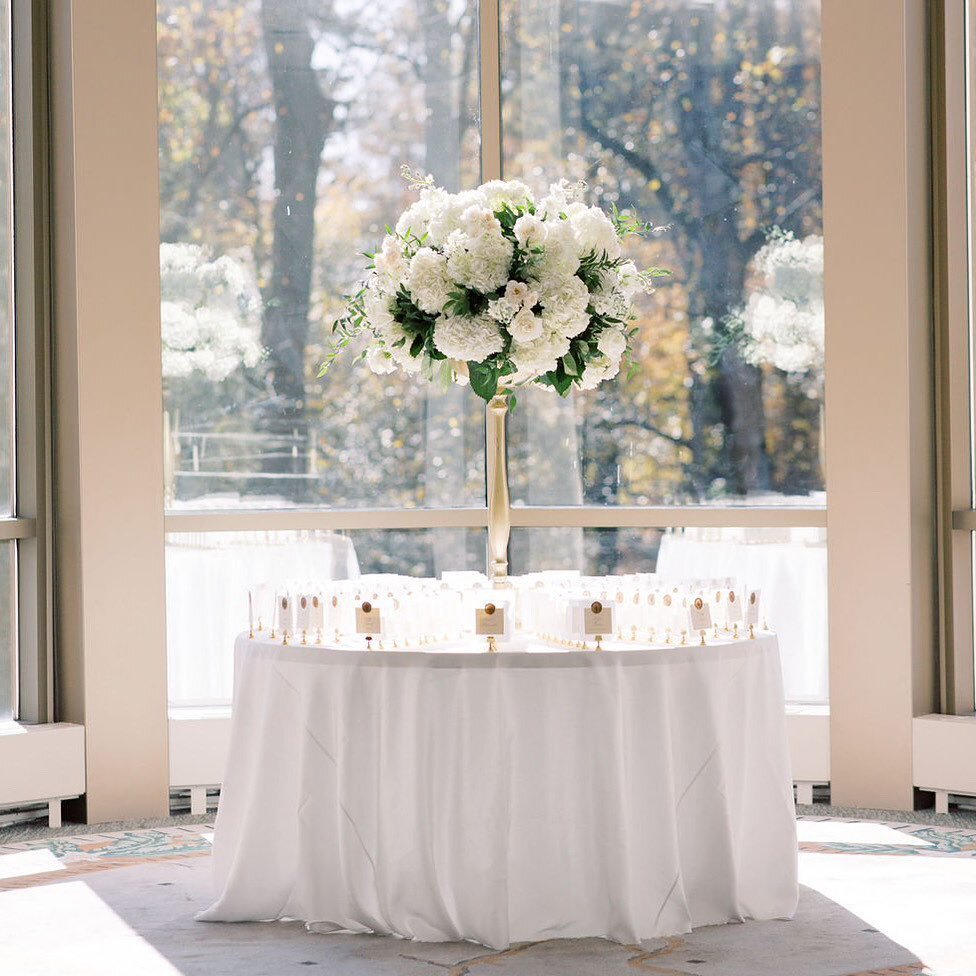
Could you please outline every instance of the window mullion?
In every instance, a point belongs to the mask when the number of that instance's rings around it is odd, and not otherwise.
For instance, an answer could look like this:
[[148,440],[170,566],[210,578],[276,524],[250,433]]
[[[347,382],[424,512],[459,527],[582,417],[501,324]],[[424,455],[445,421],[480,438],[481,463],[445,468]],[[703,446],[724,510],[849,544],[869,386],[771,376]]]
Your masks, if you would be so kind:
[[500,0],[480,0],[479,9],[480,67],[481,91],[481,172],[483,181],[501,179],[502,171],[501,95],[500,52]]

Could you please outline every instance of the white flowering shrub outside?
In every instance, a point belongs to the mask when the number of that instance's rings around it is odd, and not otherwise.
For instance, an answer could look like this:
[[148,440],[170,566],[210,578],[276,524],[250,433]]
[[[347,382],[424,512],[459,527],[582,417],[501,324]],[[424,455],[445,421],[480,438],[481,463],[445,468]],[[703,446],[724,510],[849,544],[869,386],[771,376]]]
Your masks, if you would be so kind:
[[469,383],[483,400],[534,382],[566,396],[573,387],[589,391],[618,373],[633,331],[635,293],[653,291],[652,281],[669,273],[656,268],[641,271],[622,255],[621,238],[650,229],[635,218],[613,211],[612,216],[582,201],[584,186],[561,180],[537,204],[527,186],[518,180],[488,182],[474,190],[453,194],[433,185],[433,178],[405,173],[421,196],[400,217],[373,258],[372,273],[333,328],[338,336],[333,356],[361,337],[367,339],[361,355],[375,374],[401,370],[444,385]]

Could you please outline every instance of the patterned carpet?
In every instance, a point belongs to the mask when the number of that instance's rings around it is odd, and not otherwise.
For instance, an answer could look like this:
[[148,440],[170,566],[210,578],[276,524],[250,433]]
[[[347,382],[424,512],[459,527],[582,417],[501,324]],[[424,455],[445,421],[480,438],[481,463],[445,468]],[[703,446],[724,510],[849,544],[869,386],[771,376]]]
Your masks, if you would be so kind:
[[[693,972],[718,976],[976,976],[976,829],[848,818],[798,816],[801,880],[804,886],[796,921],[717,927],[625,948],[596,940],[560,941],[513,947],[502,954],[468,945],[451,948],[349,936],[308,936],[300,926],[206,926],[191,920],[195,910],[209,897],[208,860],[214,827],[209,822],[37,838],[0,845],[0,973],[105,975],[137,972],[121,962],[113,968],[111,939],[98,952],[99,963],[87,969],[76,951],[67,962],[44,964],[47,928],[61,933],[55,900],[43,901],[43,892],[83,881],[127,926],[127,940],[119,942],[132,951],[132,938],[151,945],[166,967],[162,974],[237,973],[271,976],[322,963],[324,972],[353,976],[431,972],[438,967],[449,976],[507,976],[507,974],[600,974],[625,971],[687,976]],[[17,904],[5,900],[23,895],[46,907],[34,935],[15,925]],[[15,905],[4,931],[4,905]],[[234,940],[247,939],[244,956]],[[151,925],[140,913],[151,911]]]

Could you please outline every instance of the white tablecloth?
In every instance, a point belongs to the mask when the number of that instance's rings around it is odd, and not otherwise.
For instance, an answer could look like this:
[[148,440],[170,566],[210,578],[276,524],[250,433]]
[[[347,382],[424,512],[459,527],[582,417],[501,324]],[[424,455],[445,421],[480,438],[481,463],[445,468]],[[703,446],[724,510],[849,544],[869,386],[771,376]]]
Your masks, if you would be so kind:
[[686,534],[668,533],[662,539],[657,562],[657,572],[672,579],[734,577],[745,586],[762,589],[762,604],[769,623],[779,636],[785,696],[789,702],[822,703],[828,700],[827,589],[827,554],[825,542],[800,539],[793,541],[748,541],[733,539],[729,530],[722,530],[723,538],[705,541]]
[[732,920],[792,917],[797,901],[796,839],[778,650],[773,635],[709,647],[534,653],[438,653],[313,649],[238,639],[232,740],[217,818],[214,859],[218,900],[199,917],[210,922],[302,918],[315,930],[385,933],[423,941],[470,939],[495,948],[546,938],[600,936],[627,943]]

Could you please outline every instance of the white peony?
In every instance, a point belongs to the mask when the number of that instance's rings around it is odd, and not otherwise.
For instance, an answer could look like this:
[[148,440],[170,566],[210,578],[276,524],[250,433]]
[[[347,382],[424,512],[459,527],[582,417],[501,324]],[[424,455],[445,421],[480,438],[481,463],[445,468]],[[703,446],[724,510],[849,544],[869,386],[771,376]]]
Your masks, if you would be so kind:
[[485,234],[491,234],[502,235],[501,225],[490,208],[475,204],[466,209],[460,216],[460,229],[470,237],[478,237]]
[[514,249],[512,243],[500,234],[486,233],[474,238],[456,229],[448,238],[444,248],[449,273],[453,280],[483,294],[487,294],[503,286],[508,280]]
[[533,313],[530,306],[526,305],[514,316],[508,327],[513,340],[519,343],[529,343],[541,337],[544,332],[543,319]]
[[537,216],[530,214],[524,214],[514,223],[513,231],[516,239],[521,249],[525,250],[544,245],[547,237],[547,224]]
[[429,247],[420,248],[411,260],[405,284],[416,305],[429,314],[437,314],[441,312],[455,286],[448,271],[446,258]]
[[491,355],[502,351],[504,344],[498,324],[486,315],[471,317],[442,315],[437,318],[434,330],[434,343],[437,349],[450,359],[479,362]]

